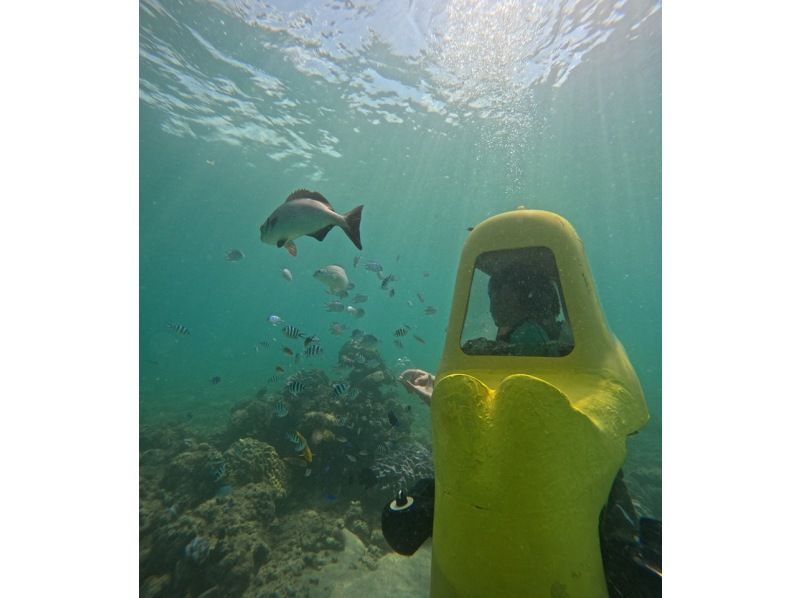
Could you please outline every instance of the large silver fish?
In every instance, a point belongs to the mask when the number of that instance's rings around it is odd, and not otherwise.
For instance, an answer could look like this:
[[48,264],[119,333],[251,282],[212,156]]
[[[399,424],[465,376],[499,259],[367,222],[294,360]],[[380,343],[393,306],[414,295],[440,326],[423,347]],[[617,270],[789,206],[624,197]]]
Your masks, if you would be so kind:
[[362,249],[360,238],[360,224],[363,205],[360,205],[344,214],[337,213],[323,196],[317,192],[300,189],[289,195],[285,202],[274,211],[260,227],[260,237],[262,242],[280,247],[286,247],[289,253],[294,256],[298,251],[292,240],[308,234],[321,242],[334,226],[340,226],[357,248]]

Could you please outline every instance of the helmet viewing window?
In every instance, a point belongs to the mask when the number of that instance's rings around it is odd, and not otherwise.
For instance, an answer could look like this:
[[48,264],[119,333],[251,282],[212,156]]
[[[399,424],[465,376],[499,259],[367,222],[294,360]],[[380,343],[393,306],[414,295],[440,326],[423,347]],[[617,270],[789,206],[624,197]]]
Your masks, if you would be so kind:
[[573,337],[554,254],[548,247],[529,247],[525,248],[486,252],[479,255],[474,268],[467,311],[460,342],[462,350],[469,355],[503,355],[549,357],[559,357],[569,354],[574,348]]

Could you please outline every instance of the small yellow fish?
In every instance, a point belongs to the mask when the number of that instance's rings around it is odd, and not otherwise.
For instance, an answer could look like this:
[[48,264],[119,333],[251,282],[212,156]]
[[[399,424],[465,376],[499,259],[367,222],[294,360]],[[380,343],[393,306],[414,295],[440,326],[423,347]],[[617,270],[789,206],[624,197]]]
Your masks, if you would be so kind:
[[[313,458],[313,454],[309,447],[308,443],[302,434],[298,430],[296,433],[302,442],[302,452],[302,456],[306,461],[307,463],[311,463]],[[301,451],[298,451],[299,454]]]

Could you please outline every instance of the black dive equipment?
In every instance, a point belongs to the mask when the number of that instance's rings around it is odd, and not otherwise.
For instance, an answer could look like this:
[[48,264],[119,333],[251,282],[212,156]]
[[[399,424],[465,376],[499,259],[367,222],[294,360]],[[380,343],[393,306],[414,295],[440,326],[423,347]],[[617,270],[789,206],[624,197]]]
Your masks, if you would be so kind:
[[382,531],[387,542],[397,553],[410,556],[432,535],[434,506],[434,479],[426,478],[419,481],[410,489],[408,495],[403,489],[399,490],[395,498],[386,505],[382,512]]

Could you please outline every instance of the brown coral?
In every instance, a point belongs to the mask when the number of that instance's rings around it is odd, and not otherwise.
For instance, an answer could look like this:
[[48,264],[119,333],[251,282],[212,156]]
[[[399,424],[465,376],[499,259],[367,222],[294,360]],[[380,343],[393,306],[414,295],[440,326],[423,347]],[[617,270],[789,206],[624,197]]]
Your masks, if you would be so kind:
[[227,480],[233,485],[267,482],[275,488],[275,496],[279,499],[284,497],[288,491],[289,475],[286,464],[280,458],[274,448],[268,444],[251,438],[242,438],[233,443],[223,455],[227,466]]

